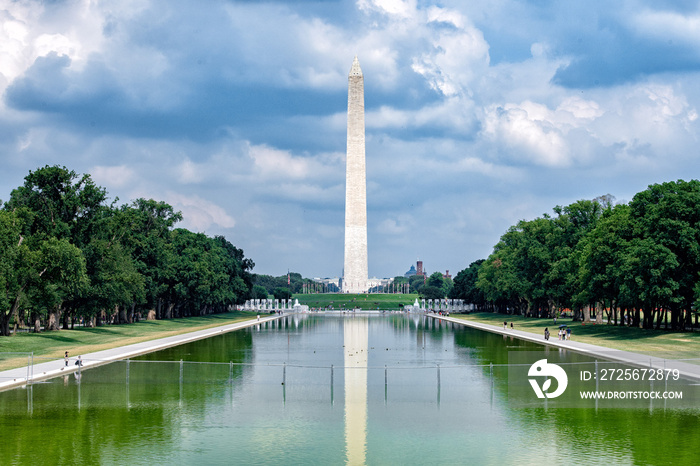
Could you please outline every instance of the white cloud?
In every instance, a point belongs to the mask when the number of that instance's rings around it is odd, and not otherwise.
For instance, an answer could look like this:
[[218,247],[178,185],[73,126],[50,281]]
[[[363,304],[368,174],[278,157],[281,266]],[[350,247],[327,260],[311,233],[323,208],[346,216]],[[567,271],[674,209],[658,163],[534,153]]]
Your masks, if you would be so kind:
[[567,98],[558,106],[557,111],[560,112],[566,112],[572,115],[574,118],[584,120],[594,120],[603,115],[603,111],[597,102],[590,100],[585,100],[577,96],[572,96]]
[[664,164],[669,164],[669,154],[682,154],[689,145],[695,144],[697,137],[696,109],[688,100],[688,88],[679,84],[672,85],[653,82],[648,82],[630,86],[621,87],[601,92],[598,101],[605,102],[605,113],[588,126],[592,134],[605,145],[621,144],[625,147],[638,147],[649,146],[649,156],[656,154]]
[[520,105],[508,104],[504,106],[492,106],[486,110],[484,122],[484,133],[493,143],[502,145],[509,149],[515,149],[515,154],[527,157],[529,161],[538,165],[555,166],[564,166],[570,162],[569,149],[563,134],[552,122],[549,110],[544,106],[530,102],[525,102]]
[[435,14],[436,9],[430,9],[427,14],[427,24],[447,20],[456,28],[435,28],[428,32],[433,49],[413,58],[412,69],[417,73],[425,77],[431,87],[446,96],[463,95],[470,95],[473,82],[487,69],[489,61],[488,46],[481,31],[470,25],[458,26],[466,22],[464,18],[455,11],[440,10],[440,15]]
[[307,177],[310,173],[310,164],[308,160],[298,157],[294,157],[287,151],[279,150],[264,146],[251,146],[248,153],[252,159],[257,170],[269,180],[278,177],[301,179]]
[[189,158],[185,158],[176,168],[178,175],[177,179],[182,183],[186,184],[193,183],[199,183],[203,181],[205,177],[204,171],[201,165],[193,163]]
[[284,182],[291,179],[297,182],[324,179],[335,174],[344,167],[344,154],[332,153],[321,153],[314,156],[307,155],[303,156],[297,156],[288,151],[277,149],[264,145],[248,145],[248,156],[253,160],[255,177],[259,180],[268,183],[275,183]]
[[225,228],[233,228],[236,223],[233,217],[227,214],[226,210],[218,205],[202,198],[196,195],[189,196],[171,191],[165,193],[165,201],[172,205],[176,211],[179,210],[183,212],[183,225],[200,232],[203,232],[215,225]]
[[385,14],[402,18],[409,18],[415,10],[416,6],[415,0],[358,0],[358,6],[361,10],[370,11],[376,11]]
[[477,157],[467,156],[458,162],[456,168],[457,170],[469,173],[475,173],[503,180],[520,181],[521,175],[517,169],[504,165],[497,165],[484,161]]
[[[576,199],[610,193],[626,199],[648,183],[688,176],[700,169],[695,153],[700,133],[698,74],[670,69],[614,87],[571,89],[552,82],[557,70],[581,58],[575,44],[604,34],[591,19],[601,17],[659,41],[685,44],[696,51],[698,15],[641,10],[628,14],[630,6],[555,6],[551,16],[525,2],[430,2],[365,0],[336,9],[305,2],[226,2],[203,8],[196,2],[150,4],[141,0],[51,2],[0,0],[0,94],[41,57],[53,53],[71,59],[60,75],[65,81],[65,108],[42,109],[40,98],[29,109],[0,107],[0,144],[4,200],[30,169],[53,163],[90,174],[123,202],[142,196],[167,201],[186,215],[182,226],[228,235],[254,259],[260,273],[280,273],[289,266],[308,275],[334,275],[342,266],[344,175],[345,93],[351,58],[357,53],[365,75],[369,206],[371,210],[370,245],[382,260],[370,260],[379,276],[401,274],[419,254],[431,270],[458,270],[487,253],[508,225]],[[120,109],[105,126],[85,127],[81,96],[105,96]],[[260,106],[285,104],[286,92],[304,91],[298,110],[252,115],[245,113]],[[215,120],[215,112],[237,116]],[[214,95],[214,104],[201,96]],[[241,109],[238,101],[251,101]]]
[[16,78],[21,75],[33,64],[37,57],[46,56],[52,53],[69,56],[71,63],[71,69],[80,70],[91,53],[101,50],[103,45],[102,26],[104,12],[96,3],[86,0],[59,5],[47,5],[43,2],[32,0],[18,1],[0,0],[0,74],[5,78],[0,80],[0,93]]
[[415,230],[416,226],[416,222],[412,215],[404,213],[396,214],[384,219],[378,224],[377,229],[378,232],[386,235],[397,236],[401,236],[406,235]]
[[683,15],[679,13],[667,11],[656,11],[646,9],[632,15],[630,19],[632,26],[638,34],[646,36],[651,36],[664,41],[673,40],[693,46],[695,48],[700,41],[700,14]]
[[135,175],[134,171],[132,168],[125,165],[121,165],[117,166],[94,166],[88,170],[96,184],[110,188],[120,188],[125,186],[131,182]]
[[443,23],[450,24],[456,28],[460,29],[465,26],[465,19],[462,14],[455,10],[433,6],[427,7],[427,23]]
[[444,128],[460,133],[467,133],[471,131],[475,118],[473,101],[451,97],[415,110],[398,109],[390,106],[382,106],[375,110],[366,112],[366,127],[372,129],[397,128],[414,128],[419,129],[429,126]]

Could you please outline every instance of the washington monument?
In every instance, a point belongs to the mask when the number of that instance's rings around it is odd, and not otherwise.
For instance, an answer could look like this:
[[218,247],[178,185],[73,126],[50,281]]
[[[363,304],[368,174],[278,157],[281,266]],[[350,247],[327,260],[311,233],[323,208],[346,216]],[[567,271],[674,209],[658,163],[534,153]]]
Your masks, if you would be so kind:
[[365,149],[364,92],[364,79],[357,57],[355,57],[349,74],[348,99],[346,182],[345,224],[344,273],[342,288],[344,293],[363,293],[368,291],[367,233],[366,184]]

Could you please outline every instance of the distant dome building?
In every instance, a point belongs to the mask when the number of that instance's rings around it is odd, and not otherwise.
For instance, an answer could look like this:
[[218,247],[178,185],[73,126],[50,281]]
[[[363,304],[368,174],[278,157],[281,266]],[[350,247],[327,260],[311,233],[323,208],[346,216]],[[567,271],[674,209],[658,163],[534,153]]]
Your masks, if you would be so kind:
[[409,270],[404,275],[404,277],[408,277],[415,276],[417,273],[415,266],[412,265]]

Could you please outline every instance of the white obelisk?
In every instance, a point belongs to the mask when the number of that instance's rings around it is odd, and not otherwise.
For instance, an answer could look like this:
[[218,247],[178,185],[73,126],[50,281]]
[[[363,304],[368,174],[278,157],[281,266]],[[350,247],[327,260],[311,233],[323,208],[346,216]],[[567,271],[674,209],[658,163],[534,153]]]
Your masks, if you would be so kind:
[[368,289],[367,234],[366,184],[365,149],[364,94],[364,84],[363,75],[357,57],[355,57],[349,74],[348,100],[347,141],[345,222],[345,238],[343,292],[348,293],[365,293]]

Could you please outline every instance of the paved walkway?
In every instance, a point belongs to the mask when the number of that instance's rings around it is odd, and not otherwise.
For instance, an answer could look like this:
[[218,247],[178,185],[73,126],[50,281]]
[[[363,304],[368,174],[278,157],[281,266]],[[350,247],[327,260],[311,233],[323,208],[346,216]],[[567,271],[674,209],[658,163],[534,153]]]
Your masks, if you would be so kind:
[[640,367],[659,369],[678,369],[682,377],[694,380],[700,381],[700,365],[677,360],[666,359],[584,343],[573,340],[558,340],[556,336],[556,329],[550,340],[544,340],[544,335],[539,336],[529,332],[505,329],[501,327],[457,318],[447,317],[428,313],[428,317],[502,335],[512,336],[524,340],[551,347],[566,349],[591,356],[591,357],[620,362]]
[[[121,360],[206,338],[276,320],[286,316],[288,314],[269,316],[261,316],[259,321],[254,319],[169,337],[162,338],[82,355],[83,370]],[[76,372],[79,368],[75,364],[75,358],[70,358],[69,366],[65,367],[64,359],[59,359],[43,363],[36,364],[29,368],[23,367],[0,372],[0,391],[25,385],[28,380],[35,382]]]

